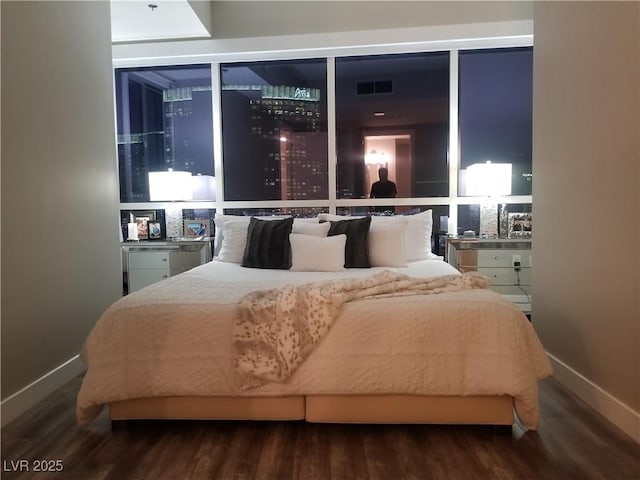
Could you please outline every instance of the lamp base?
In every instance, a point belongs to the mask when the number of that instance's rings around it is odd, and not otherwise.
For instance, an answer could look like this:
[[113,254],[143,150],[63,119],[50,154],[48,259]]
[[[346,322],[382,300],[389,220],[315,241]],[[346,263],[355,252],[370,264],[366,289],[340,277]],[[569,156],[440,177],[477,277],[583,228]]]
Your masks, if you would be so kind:
[[483,238],[498,238],[498,204],[496,203],[485,202],[481,204],[480,215],[480,236]]

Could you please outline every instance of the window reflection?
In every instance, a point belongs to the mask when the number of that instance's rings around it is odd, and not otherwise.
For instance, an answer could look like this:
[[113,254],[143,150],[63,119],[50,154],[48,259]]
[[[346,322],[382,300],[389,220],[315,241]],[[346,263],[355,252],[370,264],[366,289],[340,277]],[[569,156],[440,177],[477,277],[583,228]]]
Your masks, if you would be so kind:
[[532,191],[532,101],[533,51],[532,47],[522,48],[465,51],[459,53],[459,109],[461,169],[460,180],[460,192],[464,193],[464,170],[472,164],[490,161],[494,163],[512,163],[512,195],[530,195]]
[[328,198],[326,99],[326,59],[229,64],[221,65],[224,169],[225,199],[230,200],[297,200],[324,199]]
[[209,65],[193,66],[117,69],[115,73],[119,173],[121,202],[149,202],[148,172],[165,171],[169,168],[179,171],[187,171],[195,174],[214,175],[213,146],[213,127],[211,103],[211,71]]
[[397,198],[448,196],[448,172],[447,165],[449,122],[449,52],[425,53],[337,58],[336,63],[337,178],[337,198],[371,198],[371,186],[378,178],[378,172],[381,167],[387,168],[389,179],[397,185]]

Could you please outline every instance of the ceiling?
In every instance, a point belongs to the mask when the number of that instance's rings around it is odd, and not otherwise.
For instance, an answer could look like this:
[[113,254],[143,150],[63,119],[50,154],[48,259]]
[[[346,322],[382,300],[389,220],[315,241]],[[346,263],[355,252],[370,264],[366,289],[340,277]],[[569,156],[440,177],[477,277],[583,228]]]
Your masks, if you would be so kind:
[[152,41],[191,38],[210,38],[210,33],[204,24],[210,23],[210,2],[198,1],[190,2],[186,0],[111,0],[111,15],[112,43]]

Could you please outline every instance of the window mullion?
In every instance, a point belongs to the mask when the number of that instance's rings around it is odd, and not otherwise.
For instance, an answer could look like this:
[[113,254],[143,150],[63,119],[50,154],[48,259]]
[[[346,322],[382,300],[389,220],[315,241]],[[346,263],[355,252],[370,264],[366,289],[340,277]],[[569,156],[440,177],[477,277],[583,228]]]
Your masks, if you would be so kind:
[[220,63],[211,63],[212,98],[213,138],[214,156],[213,161],[214,161],[216,192],[216,210],[221,213],[224,206],[224,180],[223,157],[222,126],[221,97],[221,90]]
[[449,80],[450,88],[449,107],[450,105],[449,122],[449,196],[451,200],[449,203],[449,212],[447,230],[448,234],[457,234],[458,212],[457,203],[458,191],[458,182],[460,158],[459,139],[459,104],[458,106],[459,73],[458,50],[453,48],[450,52],[450,76]]
[[336,210],[337,182],[337,176],[336,172],[337,166],[336,137],[336,96],[335,87],[336,83],[335,78],[335,56],[327,57],[327,73],[326,77],[327,85],[327,130],[328,152],[328,188],[329,212],[335,214]]

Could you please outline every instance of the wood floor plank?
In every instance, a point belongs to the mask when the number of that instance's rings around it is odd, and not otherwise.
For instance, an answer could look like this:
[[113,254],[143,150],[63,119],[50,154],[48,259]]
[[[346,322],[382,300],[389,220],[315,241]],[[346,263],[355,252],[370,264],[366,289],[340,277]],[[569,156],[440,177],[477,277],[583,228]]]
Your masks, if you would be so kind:
[[[88,426],[80,428],[75,425],[75,398],[81,382],[79,377],[2,429],[2,479],[14,480],[163,480],[246,479],[269,480],[385,479],[448,480],[490,479],[527,480],[640,480],[640,446],[553,379],[542,381],[540,387],[541,420],[539,431],[528,431],[517,422],[509,435],[494,435],[489,427],[482,426],[313,424],[301,421],[283,422],[187,421],[131,422],[125,430],[113,432],[105,411]],[[27,460],[32,465],[35,459],[60,460],[65,468],[62,472],[15,471],[16,461]]]

